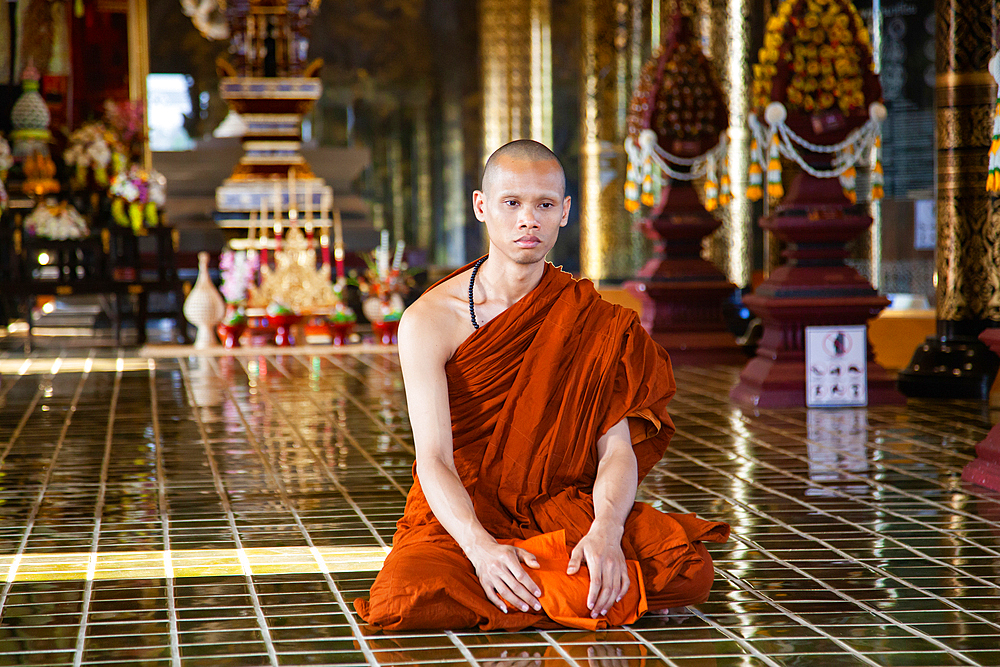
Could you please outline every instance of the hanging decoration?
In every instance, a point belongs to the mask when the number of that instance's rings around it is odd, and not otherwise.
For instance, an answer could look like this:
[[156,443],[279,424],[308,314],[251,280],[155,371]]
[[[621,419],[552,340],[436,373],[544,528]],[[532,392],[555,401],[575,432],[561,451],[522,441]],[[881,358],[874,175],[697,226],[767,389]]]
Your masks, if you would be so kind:
[[[713,67],[705,55],[686,15],[676,14],[673,31],[667,36],[659,52],[644,65],[630,105],[627,119],[628,135],[625,141],[625,150],[628,159],[625,186],[625,208],[630,212],[638,211],[640,206],[653,207],[671,180],[690,181],[706,178],[705,209],[712,210],[729,196],[726,130],[728,126],[728,110]],[[719,184],[726,184],[721,192]]]
[[[872,178],[872,199],[881,198],[883,189],[878,154],[882,123],[886,116],[877,77],[873,71],[871,41],[862,18],[850,0],[784,0],[768,24],[758,63],[753,66],[752,99],[757,112],[748,119],[752,135],[750,180],[746,196],[758,201],[765,193],[753,177],[766,161],[762,151],[767,150],[767,194],[772,198],[783,197],[781,157],[791,160],[812,176],[819,178],[840,178],[847,196],[853,203],[857,197],[855,186],[857,164],[874,164],[878,175]],[[827,156],[829,165],[818,169],[807,158],[809,154]],[[830,144],[820,143],[823,134],[838,132],[843,139]],[[790,113],[796,122],[788,123]],[[766,127],[757,118],[763,117]]]
[[[993,121],[991,143],[989,154],[988,174],[986,187],[988,192],[1000,193],[1000,153],[1000,117],[1000,93],[999,91]],[[1000,52],[996,52],[988,64],[988,70],[996,82],[1000,91]]]

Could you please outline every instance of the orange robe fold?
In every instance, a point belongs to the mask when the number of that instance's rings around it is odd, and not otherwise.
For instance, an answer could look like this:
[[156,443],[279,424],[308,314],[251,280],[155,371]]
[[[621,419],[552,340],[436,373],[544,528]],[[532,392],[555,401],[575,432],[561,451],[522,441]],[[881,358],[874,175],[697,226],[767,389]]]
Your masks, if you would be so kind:
[[[565,549],[570,549],[585,535],[594,518],[592,490],[597,470],[597,440],[627,416],[641,481],[662,456],[675,429],[665,407],[676,390],[668,354],[645,333],[633,311],[602,301],[590,281],[578,281],[548,263],[537,288],[464,340],[446,365],[456,467],[483,527],[501,543],[513,543],[563,531]],[[390,551],[367,600],[355,600],[356,609],[367,622],[389,630],[479,628],[484,630],[568,626],[593,628],[584,600],[566,588],[538,613],[503,612],[489,602],[467,557],[432,514],[414,468],[414,481]],[[701,541],[726,541],[729,525],[701,520],[694,516],[664,513],[637,501],[626,521],[622,546],[626,559],[637,564],[631,588],[645,593],[644,605],[653,610],[704,602],[713,581],[712,562]],[[635,619],[618,609],[596,623],[598,628]]]

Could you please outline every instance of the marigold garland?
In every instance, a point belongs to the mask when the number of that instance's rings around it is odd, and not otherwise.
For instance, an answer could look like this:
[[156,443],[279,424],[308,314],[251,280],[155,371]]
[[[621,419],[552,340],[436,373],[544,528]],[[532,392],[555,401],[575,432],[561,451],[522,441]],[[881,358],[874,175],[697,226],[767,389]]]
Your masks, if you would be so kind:
[[[998,97],[994,115],[992,132],[986,188],[988,192],[1000,193],[1000,92]],[[1000,51],[989,60],[988,69],[1000,88]]]

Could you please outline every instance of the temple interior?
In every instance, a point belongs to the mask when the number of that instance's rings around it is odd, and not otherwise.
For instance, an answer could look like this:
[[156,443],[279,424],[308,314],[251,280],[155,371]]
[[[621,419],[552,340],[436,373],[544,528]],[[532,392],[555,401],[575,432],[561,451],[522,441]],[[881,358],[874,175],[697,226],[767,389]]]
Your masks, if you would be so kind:
[[[1000,38],[1000,0],[366,0],[9,0],[0,15],[0,665],[467,665],[491,667],[1000,666]],[[658,509],[731,524],[730,540],[706,545],[716,567],[707,602],[643,615],[628,625],[597,629],[389,631],[367,624],[353,604],[370,589],[388,553],[413,480],[415,452],[397,344],[400,316],[429,286],[489,253],[491,241],[471,204],[491,152],[516,139],[535,139],[552,149],[565,171],[570,220],[545,258],[637,317],[670,358],[678,390],[667,409],[677,429],[664,456],[639,487],[638,498]]]

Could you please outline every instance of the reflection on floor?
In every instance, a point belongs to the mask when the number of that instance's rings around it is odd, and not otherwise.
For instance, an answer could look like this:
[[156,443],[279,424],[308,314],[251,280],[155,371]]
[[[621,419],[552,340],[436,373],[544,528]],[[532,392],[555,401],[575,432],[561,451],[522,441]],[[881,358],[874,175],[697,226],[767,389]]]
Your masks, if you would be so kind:
[[989,414],[980,404],[913,402],[905,409],[748,412],[732,408],[726,399],[736,368],[679,368],[673,411],[678,431],[669,453],[641,490],[646,499],[662,507],[732,522],[734,539],[711,547],[718,576],[710,601],[683,617],[648,616],[629,627],[596,634],[575,632],[372,634],[353,613],[351,601],[369,588],[402,509],[413,455],[397,358],[392,354],[163,358],[73,351],[25,358],[0,357],[0,664],[61,665],[99,664],[158,665],[442,664],[721,667],[732,665],[1000,665],[1000,496],[960,484],[959,471],[989,427]]

